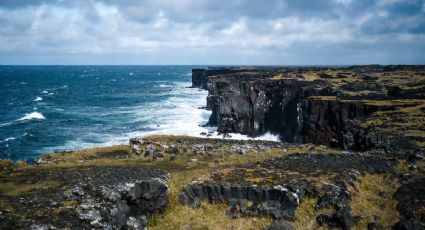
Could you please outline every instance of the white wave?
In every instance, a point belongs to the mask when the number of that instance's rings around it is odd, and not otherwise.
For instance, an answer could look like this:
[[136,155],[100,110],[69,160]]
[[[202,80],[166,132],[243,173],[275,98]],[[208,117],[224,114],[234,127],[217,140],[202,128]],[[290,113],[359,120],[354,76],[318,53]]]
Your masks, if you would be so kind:
[[22,121],[35,119],[40,120],[47,119],[39,112],[33,112],[28,114],[27,114],[23,117],[19,119],[18,120],[18,121]]
[[53,92],[48,94],[46,94],[50,96],[54,94]]
[[0,143],[11,141],[17,139],[14,137],[11,137],[7,138],[2,141],[0,141]]
[[45,90],[41,92],[44,94],[48,94],[48,91]]
[[86,134],[93,139],[97,140],[97,142],[91,142],[85,141],[79,138],[72,140],[67,141],[63,144],[59,146],[47,147],[43,148],[39,153],[43,154],[50,153],[57,151],[74,151],[80,149],[99,147],[105,147],[122,144],[127,144],[130,137],[127,135],[116,135],[100,133],[90,133]]
[[39,97],[35,97],[37,98],[32,101],[42,101],[43,99],[44,98],[37,96]]
[[[85,148],[109,146],[119,144],[127,144],[129,139],[135,137],[142,137],[155,134],[166,135],[184,135],[205,138],[215,138],[245,140],[258,140],[279,141],[279,136],[268,133],[254,138],[245,135],[234,133],[224,136],[217,132],[217,127],[202,127],[208,120],[212,112],[199,108],[206,105],[206,98],[209,92],[193,88],[187,88],[192,84],[188,82],[181,82],[177,83],[173,83],[173,90],[166,93],[172,96],[162,101],[152,102],[141,106],[129,107],[123,107],[111,112],[105,112],[104,116],[113,114],[117,115],[124,114],[131,114],[131,122],[144,122],[150,124],[139,128],[142,131],[135,131],[111,134],[99,133],[88,133],[89,140],[80,139],[70,140],[60,146],[50,147],[44,148],[41,153],[45,153],[57,151],[75,150]],[[206,133],[211,135],[201,135],[201,133]]]
[[224,139],[228,139],[243,140],[258,140],[271,141],[280,142],[279,137],[279,135],[276,135],[269,132],[257,137],[250,137],[246,135],[235,133],[227,133],[231,136],[229,137],[223,137],[223,135],[219,135],[218,133],[214,133],[212,136],[217,135],[215,136],[220,137]]
[[172,87],[172,85],[164,84],[160,84],[159,87],[164,88],[168,87]]
[[[191,83],[177,83],[175,89],[171,94],[175,95],[166,100],[150,104],[137,109],[135,120],[142,121],[149,121],[150,125],[144,127],[152,131],[142,132],[134,132],[128,135],[129,138],[137,136],[144,136],[156,134],[171,135],[185,135],[206,138],[221,138],[243,140],[258,140],[279,141],[279,136],[269,133],[263,135],[258,137],[249,137],[249,136],[236,133],[230,133],[224,137],[216,132],[217,127],[203,127],[202,125],[208,122],[211,112],[200,108],[206,105],[207,91],[187,87]],[[206,133],[211,135],[201,135],[201,133]]]
[[132,72],[130,72],[129,75],[132,76],[135,74]]
[[7,123],[0,124],[0,127],[4,127],[12,125],[14,122],[5,122]]

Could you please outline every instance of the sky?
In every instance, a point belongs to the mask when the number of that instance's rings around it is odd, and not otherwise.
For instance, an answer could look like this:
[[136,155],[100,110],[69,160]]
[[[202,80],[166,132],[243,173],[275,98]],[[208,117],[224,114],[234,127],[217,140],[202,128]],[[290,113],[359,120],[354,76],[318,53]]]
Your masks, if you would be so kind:
[[219,0],[40,0],[0,0],[0,64],[127,64],[164,65],[171,64],[194,65],[332,65],[369,64],[425,64],[425,0]]

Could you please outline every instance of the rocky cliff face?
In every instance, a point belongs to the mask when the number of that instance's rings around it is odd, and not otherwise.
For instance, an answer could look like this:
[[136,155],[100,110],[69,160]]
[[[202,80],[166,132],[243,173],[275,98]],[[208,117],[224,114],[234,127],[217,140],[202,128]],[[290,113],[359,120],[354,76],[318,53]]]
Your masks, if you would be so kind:
[[[416,91],[417,95],[402,93],[394,94],[395,82],[387,81],[391,73],[386,72],[379,76],[379,69],[374,71],[370,70],[373,75],[363,73],[361,66],[343,69],[335,69],[330,72],[325,69],[315,68],[283,69],[271,69],[252,71],[240,71],[234,72],[227,70],[220,73],[219,70],[194,70],[193,85],[209,90],[206,107],[213,111],[207,125],[217,126],[220,133],[236,132],[252,136],[256,136],[269,132],[279,134],[282,141],[301,143],[313,143],[348,149],[364,150],[376,147],[382,148],[409,147],[411,141],[402,135],[394,135],[390,132],[378,132],[375,126],[362,126],[360,121],[364,121],[379,111],[395,111],[398,107],[386,102],[409,97],[409,99],[420,99],[423,95],[421,85],[425,83],[421,80],[418,88],[406,89],[405,92]],[[376,103],[365,103],[365,100],[371,100]],[[424,69],[412,69],[421,73]],[[397,95],[404,95],[399,99]]]
[[238,132],[254,136],[264,133],[268,131],[281,134],[281,139],[290,142],[301,142],[303,138],[299,135],[302,128],[302,114],[300,110],[301,100],[309,94],[309,86],[304,82],[299,82],[290,80],[286,81],[271,81],[264,79],[230,79],[222,77],[220,78],[212,78],[208,85],[209,95],[207,99],[207,108],[212,109],[212,114],[209,120],[209,125],[217,125],[220,132]]

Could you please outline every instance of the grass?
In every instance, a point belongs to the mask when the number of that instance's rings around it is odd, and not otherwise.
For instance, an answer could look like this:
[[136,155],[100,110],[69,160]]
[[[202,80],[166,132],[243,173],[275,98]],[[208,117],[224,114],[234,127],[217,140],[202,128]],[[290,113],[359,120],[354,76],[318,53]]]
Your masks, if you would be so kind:
[[[39,169],[59,170],[78,167],[108,166],[125,167],[156,168],[164,170],[169,176],[169,205],[163,213],[154,215],[149,217],[149,229],[183,229],[187,228],[194,229],[261,229],[269,225],[273,220],[269,217],[244,217],[232,220],[226,213],[228,205],[203,203],[199,209],[195,210],[188,206],[179,204],[178,200],[179,192],[190,182],[194,180],[211,180],[211,172],[217,170],[222,171],[226,175],[233,169],[245,164],[264,160],[269,158],[298,153],[313,152],[338,152],[332,149],[316,146],[313,150],[309,150],[308,145],[287,146],[286,151],[279,149],[274,149],[270,151],[257,153],[253,152],[241,155],[233,153],[229,154],[226,150],[233,144],[229,142],[220,142],[217,148],[201,155],[193,156],[190,150],[195,138],[185,137],[159,136],[153,136],[148,140],[175,144],[180,142],[179,153],[173,161],[168,153],[163,159],[153,160],[133,153],[132,149],[125,145],[100,148],[85,149],[71,153],[56,153],[42,158],[48,162],[40,165],[22,165],[17,172],[9,172],[7,176],[2,177],[0,188],[0,198],[7,196],[20,196],[40,192],[44,189],[59,186],[58,182],[46,179],[43,183],[18,183],[15,179],[27,174],[31,175],[36,174]],[[374,216],[378,216],[381,223],[387,228],[399,219],[396,202],[391,196],[399,184],[390,180],[383,174],[376,174],[372,175],[366,174],[356,184],[356,189],[352,189],[353,196],[351,205],[353,215],[366,215],[355,229],[364,229]],[[296,218],[292,223],[296,229],[327,229],[316,224],[316,217],[320,214],[331,214],[333,209],[315,210],[317,199],[307,197],[296,210]],[[245,179],[253,183],[259,184],[268,178],[256,178],[254,174],[250,177],[249,169]],[[334,175],[313,175],[310,179],[317,182],[326,181]],[[408,170],[406,164],[399,164],[396,169],[399,172]],[[13,204],[0,200],[1,206],[13,208]],[[291,172],[285,172],[278,177],[291,176]],[[75,204],[64,201],[63,205],[73,206]],[[190,162],[190,158],[196,158],[197,162]],[[187,146],[187,150],[183,150],[183,146]],[[114,153],[121,157],[115,157]],[[216,162],[215,159],[223,159]]]
[[272,220],[271,218],[263,217],[245,217],[234,219],[230,218],[226,213],[226,204],[211,204],[201,203],[200,208],[195,210],[188,206],[176,205],[171,204],[164,213],[149,220],[150,225],[149,229],[155,230],[156,229],[209,229],[213,230],[230,229],[262,229],[271,224]]
[[316,73],[314,72],[309,72],[311,71],[304,73],[303,76],[305,81],[313,81],[319,79]]
[[367,229],[367,224],[376,221],[373,219],[377,218],[379,222],[383,225],[384,229],[388,229],[400,219],[400,215],[397,209],[397,202],[393,197],[393,195],[399,186],[398,182],[387,178],[388,174],[366,174],[360,178],[356,186],[358,191],[353,193],[351,204],[352,212],[353,215],[363,216],[360,221],[355,227],[355,229]]
[[273,80],[282,80],[283,78],[283,74],[281,73],[276,75],[275,75],[270,79]]
[[308,197],[298,206],[295,212],[296,219],[292,223],[295,229],[329,229],[323,226],[319,226],[316,220],[316,217],[321,214],[325,214],[330,215],[333,213],[333,210],[329,208],[329,209],[316,210],[317,199],[312,198]]
[[[284,152],[278,148],[266,153],[229,154],[227,150],[232,145],[231,141],[220,143],[219,148],[193,157],[190,150],[191,142],[194,138],[182,136],[156,136],[148,136],[148,140],[160,143],[176,143],[176,141],[190,141],[183,144],[189,146],[185,151],[181,146],[175,160],[171,160],[169,153],[162,159],[155,160],[135,154],[129,146],[121,145],[106,147],[85,149],[73,152],[56,153],[50,154],[41,159],[46,162],[38,165],[23,165],[19,167],[19,173],[10,173],[0,186],[0,194],[7,196],[17,196],[29,194],[34,191],[39,192],[43,189],[60,185],[52,180],[41,183],[15,183],[13,178],[19,178],[23,174],[36,174],[38,170],[50,169],[60,171],[66,169],[81,167],[82,168],[100,166],[155,168],[164,170],[169,176],[170,201],[169,206],[164,213],[149,217],[149,229],[182,229],[189,226],[193,229],[260,229],[269,225],[272,221],[270,217],[243,218],[233,219],[226,214],[226,204],[211,204],[203,203],[200,209],[195,210],[188,206],[180,205],[178,201],[178,196],[181,189],[193,180],[209,180],[210,172],[216,169],[224,169],[251,162],[260,161],[270,157],[281,156]],[[65,200],[61,205],[68,206],[75,205]],[[288,154],[301,151],[297,149],[289,149]],[[196,158],[197,162],[190,162],[190,158]],[[216,163],[217,157],[224,160]],[[204,142],[203,138],[197,141]]]
[[179,204],[178,199],[179,191],[190,182],[193,180],[206,179],[210,169],[203,167],[186,171],[173,173],[169,182],[170,194],[170,202],[168,207],[164,213],[158,214],[150,217],[149,222],[150,224],[149,229],[183,229],[187,228],[192,229],[260,229],[270,225],[272,219],[267,217],[259,218],[252,218],[248,217],[235,219],[230,218],[226,213],[227,206],[224,204],[209,204],[202,201],[200,208],[195,210],[188,206]]
[[337,100],[336,96],[312,96],[308,98],[314,100],[319,100],[330,101]]
[[1,195],[12,196],[20,196],[30,194],[34,192],[37,190],[44,190],[49,188],[52,187],[58,186],[60,184],[56,181],[48,181],[50,180],[36,183],[21,183],[11,182],[1,183],[0,192]]

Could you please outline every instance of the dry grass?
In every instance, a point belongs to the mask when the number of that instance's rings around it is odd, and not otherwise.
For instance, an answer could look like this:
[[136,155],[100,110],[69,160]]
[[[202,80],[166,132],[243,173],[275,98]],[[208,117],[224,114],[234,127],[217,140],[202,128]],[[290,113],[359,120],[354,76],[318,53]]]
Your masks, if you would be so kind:
[[399,212],[397,210],[397,201],[392,197],[400,184],[396,181],[392,181],[386,177],[386,174],[365,174],[357,183],[357,187],[358,191],[353,193],[351,204],[352,212],[353,215],[364,216],[355,227],[355,229],[367,229],[367,224],[371,222],[375,222],[375,217],[383,225],[384,229],[388,229],[399,220],[400,216]]
[[245,218],[231,219],[226,213],[227,206],[224,204],[208,204],[203,202],[200,208],[195,210],[188,206],[180,205],[178,199],[179,191],[186,185],[193,180],[200,180],[208,178],[208,168],[202,168],[173,173],[169,183],[170,193],[170,203],[165,212],[151,217],[149,221],[150,225],[149,229],[221,229],[261,229],[271,224],[271,218]]
[[[81,150],[73,153],[53,154],[45,158],[52,163],[37,165],[30,165],[22,166],[19,170],[34,170],[47,168],[60,170],[64,168],[102,166],[136,167],[145,168],[157,168],[169,173],[170,203],[164,213],[149,217],[149,229],[183,229],[187,228],[196,229],[261,229],[270,224],[272,220],[268,217],[248,217],[232,219],[226,214],[227,206],[223,204],[211,204],[203,203],[199,209],[195,210],[188,206],[180,205],[178,201],[178,196],[181,189],[193,180],[210,180],[210,173],[215,170],[220,170],[227,173],[233,168],[251,162],[261,161],[273,157],[297,153],[312,152],[329,152],[334,150],[317,146],[311,151],[307,145],[289,147],[286,152],[281,149],[273,149],[266,153],[230,154],[224,150],[230,146],[224,143],[220,149],[211,151],[202,155],[192,156],[190,151],[181,151],[175,160],[171,160],[169,155],[160,160],[154,160],[135,155],[129,147],[125,145]],[[391,225],[399,218],[392,195],[396,188],[396,182],[389,181],[382,175],[365,175],[357,184],[358,192],[354,192],[352,204],[353,215],[364,215],[368,217],[361,221],[357,229],[363,229],[373,215],[379,216],[380,220],[386,227]],[[296,219],[292,224],[298,229],[327,229],[316,224],[316,217],[320,214],[330,214],[333,210],[315,210],[317,200],[307,197],[296,210]],[[57,186],[56,181],[48,181],[35,184],[3,183],[0,187],[0,195],[15,196],[30,193],[37,190]],[[150,140],[166,142],[173,142],[181,138],[185,139],[190,137],[152,136]],[[310,178],[318,183],[328,180],[331,175],[323,175]],[[399,164],[396,171],[407,171],[405,164]],[[119,153],[119,156],[127,155],[123,158],[115,158],[113,153]],[[254,183],[261,183],[260,178],[252,178]],[[190,162],[190,158],[196,158],[197,162]],[[379,192],[384,192],[384,197],[379,196]],[[12,177],[19,173],[8,173]],[[215,159],[223,159],[216,163]],[[6,203],[2,206],[10,205]]]
[[177,140],[194,140],[198,138],[184,135],[159,135],[153,134],[155,135],[151,135],[144,137],[145,140],[154,141],[154,142],[158,141],[165,142],[173,142]]
[[308,98],[314,100],[319,100],[330,101],[337,100],[336,96],[312,96]]
[[333,210],[329,208],[329,209],[316,210],[317,199],[310,198],[306,198],[298,207],[295,212],[296,219],[292,223],[295,229],[304,229],[308,230],[313,229],[317,229],[324,230],[329,228],[323,226],[319,226],[316,220],[316,217],[321,214],[331,215],[333,212]]
[[[179,193],[183,187],[193,180],[209,180],[210,172],[216,169],[225,169],[250,162],[260,161],[272,157],[281,156],[283,153],[281,149],[273,149],[266,153],[229,154],[226,150],[232,144],[222,144],[219,149],[200,155],[192,156],[190,151],[180,151],[175,160],[171,160],[168,154],[162,159],[155,160],[134,154],[131,148],[125,145],[100,148],[85,149],[73,152],[59,153],[51,154],[42,158],[48,162],[38,165],[27,165],[19,167],[19,170],[32,170],[55,169],[59,170],[70,168],[81,167],[106,166],[152,168],[162,169],[169,174],[170,203],[164,213],[149,217],[149,229],[183,229],[186,227],[191,227],[191,229],[260,229],[270,225],[272,220],[268,217],[244,218],[232,219],[226,214],[226,204],[211,204],[203,203],[199,209],[195,210],[190,207],[179,204],[178,199]],[[39,184],[25,184],[3,183],[0,187],[0,193],[6,195],[19,195],[28,193],[36,189],[48,188],[50,186],[58,186],[54,183],[47,182]],[[194,138],[182,136],[149,136],[149,140],[158,142],[175,143],[176,140],[188,140]],[[287,151],[287,154],[303,151],[295,148]],[[191,162],[190,158],[196,158],[197,162]],[[217,157],[224,160],[216,162]],[[119,157],[114,157],[116,152]],[[72,205],[65,202],[64,205]]]
[[56,181],[43,181],[45,182],[31,183],[18,183],[12,182],[2,183],[0,187],[0,193],[1,195],[12,196],[20,196],[24,195],[29,194],[36,191],[36,190],[40,190],[47,189],[51,187],[55,187],[59,185],[60,184]]
[[319,77],[318,77],[316,72],[309,71],[309,72],[304,73],[303,76],[305,81],[313,81],[319,79]]
[[281,73],[276,75],[275,75],[270,79],[273,80],[282,80],[283,78],[283,74]]

